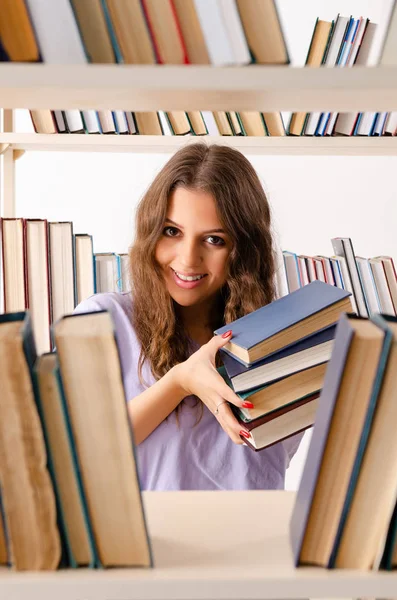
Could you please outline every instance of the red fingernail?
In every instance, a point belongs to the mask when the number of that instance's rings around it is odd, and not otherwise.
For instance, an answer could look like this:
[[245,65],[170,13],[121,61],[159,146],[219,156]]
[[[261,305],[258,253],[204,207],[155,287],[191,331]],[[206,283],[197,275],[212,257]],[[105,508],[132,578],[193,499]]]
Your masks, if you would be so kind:
[[247,401],[245,401],[242,403],[242,407],[247,408],[254,408],[254,406],[251,402]]
[[251,437],[250,433],[244,430],[239,431],[240,435],[247,439]]
[[232,334],[232,330],[230,330],[228,331],[224,333],[223,333],[221,337],[223,338],[227,338],[228,337]]

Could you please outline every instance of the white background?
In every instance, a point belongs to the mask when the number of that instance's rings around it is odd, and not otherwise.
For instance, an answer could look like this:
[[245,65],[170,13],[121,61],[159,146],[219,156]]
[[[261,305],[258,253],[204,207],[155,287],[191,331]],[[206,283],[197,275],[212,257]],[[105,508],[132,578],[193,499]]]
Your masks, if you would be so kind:
[[[396,157],[312,157],[249,156],[267,191],[272,210],[275,228],[282,248],[304,254],[332,254],[331,236],[351,236],[357,255],[368,256],[388,254],[397,258]],[[45,218],[49,220],[73,220],[75,232],[93,234],[95,252],[126,252],[133,238],[135,207],[143,193],[168,158],[166,154],[128,154],[31,152],[26,154],[17,162],[16,177],[16,196],[17,216]],[[375,61],[387,22],[391,0],[302,0],[280,0],[278,4],[288,43],[292,63],[299,65],[304,63],[316,16],[329,21],[340,11],[343,16],[368,17],[379,25],[373,57]],[[286,488],[295,490],[299,482],[310,436],[307,434],[287,473]],[[21,110],[17,119],[17,130],[32,130],[28,114]]]

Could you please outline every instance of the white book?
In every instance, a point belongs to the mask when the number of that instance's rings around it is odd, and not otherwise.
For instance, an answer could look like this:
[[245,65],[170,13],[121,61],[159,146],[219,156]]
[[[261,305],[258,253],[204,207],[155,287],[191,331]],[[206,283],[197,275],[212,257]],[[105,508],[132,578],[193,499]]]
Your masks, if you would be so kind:
[[112,113],[111,111],[107,111],[99,110],[98,112],[98,116],[102,132],[102,133],[106,134],[111,133],[116,133],[116,129]]
[[221,13],[227,30],[229,39],[233,49],[235,64],[240,65],[249,64],[251,61],[251,56],[240,17],[239,11],[237,5],[236,0],[217,0],[219,4]]
[[288,285],[289,294],[290,293],[298,289],[302,286],[299,271],[297,255],[294,253],[286,251],[283,251],[283,257],[285,268]]
[[74,285],[74,262],[73,239],[73,230],[71,222],[50,222],[48,225],[49,249],[49,254],[51,294],[52,322],[55,322],[65,315],[73,312],[75,306]]
[[326,283],[326,279],[324,270],[323,265],[321,260],[314,258],[313,261],[317,280],[321,281],[325,283]]
[[201,111],[202,116],[206,126],[208,133],[208,135],[213,136],[219,136],[220,134],[213,112],[209,111]]
[[[85,128],[88,134],[92,134],[101,133],[97,113],[92,110],[84,110],[82,111],[85,124]],[[74,111],[77,112],[79,111]]]
[[125,112],[120,110],[117,110],[113,111],[114,120],[115,120],[118,132],[120,134],[128,133],[128,124]]
[[[62,111],[58,110],[54,110],[54,115],[57,127],[59,133],[62,133],[66,132],[66,126],[64,118]],[[80,119],[81,122],[81,117],[79,112]],[[74,111],[71,111],[71,112],[75,112]],[[75,111],[76,112],[78,112],[79,111]]]
[[370,314],[375,314],[381,312],[381,308],[376,286],[372,272],[369,262],[367,258],[359,257],[357,255],[356,259],[357,265],[363,285],[365,294],[369,308]]
[[397,134],[397,112],[392,112],[388,114],[385,125],[385,133],[393,136]]
[[161,126],[163,131],[163,135],[171,136],[174,135],[172,131],[168,120],[166,116],[164,111],[158,111],[158,114]]
[[387,112],[381,112],[383,113],[379,113],[376,122],[373,133],[373,135],[379,136],[383,135],[385,124],[388,114]]
[[339,267],[342,280],[343,288],[351,293],[350,299],[352,307],[352,311],[358,314],[358,309],[356,301],[354,295],[352,283],[350,277],[345,258],[344,256],[338,256],[334,257],[337,260]]
[[195,9],[200,23],[211,64],[217,66],[235,65],[235,53],[224,18],[219,0],[194,0]]
[[396,314],[394,308],[387,281],[385,272],[384,267],[381,260],[372,257],[369,261],[373,275],[377,290],[382,313],[393,316]]
[[120,261],[118,256],[113,253],[99,253],[95,255],[96,289],[97,293],[116,292],[120,291],[121,285]]
[[129,257],[128,253],[119,254],[121,274],[121,292],[128,292],[131,290],[130,281],[130,272],[129,268],[130,264]]
[[379,64],[387,66],[397,65],[397,2],[393,6],[393,11],[390,18],[387,32],[385,38],[382,50]]
[[[43,62],[50,64],[84,64],[88,61],[70,1],[65,0],[26,0],[29,13],[36,36]],[[85,122],[89,121],[91,127],[95,122],[94,116],[87,115],[96,111],[83,111]],[[69,125],[69,113],[79,111],[64,111],[70,130],[77,131],[84,128],[72,129]],[[74,121],[77,116],[73,116]]]
[[394,267],[392,258],[388,256],[381,256],[373,258],[382,262],[384,269],[388,286],[389,291],[392,301],[395,312],[397,315],[397,284],[396,275]]
[[138,133],[136,125],[133,114],[133,112],[129,111],[125,112],[125,113],[127,121],[129,133],[134,135]]

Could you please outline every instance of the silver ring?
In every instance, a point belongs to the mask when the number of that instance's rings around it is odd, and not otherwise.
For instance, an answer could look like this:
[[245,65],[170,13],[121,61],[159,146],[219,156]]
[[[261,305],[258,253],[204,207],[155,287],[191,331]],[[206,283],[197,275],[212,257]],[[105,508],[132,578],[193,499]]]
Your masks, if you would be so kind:
[[221,405],[226,403],[226,401],[221,401],[216,407],[216,408],[214,412],[214,416],[215,415],[219,414],[219,408]]

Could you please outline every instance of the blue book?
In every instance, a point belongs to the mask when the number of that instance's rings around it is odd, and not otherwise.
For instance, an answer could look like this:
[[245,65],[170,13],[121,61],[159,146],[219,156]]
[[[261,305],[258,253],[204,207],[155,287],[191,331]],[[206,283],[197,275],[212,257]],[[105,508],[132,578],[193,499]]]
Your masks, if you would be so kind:
[[282,378],[328,361],[331,355],[336,326],[331,326],[281,350],[250,366],[246,366],[221,349],[220,353],[226,372],[235,392],[247,391],[258,386],[267,385]]
[[349,298],[350,293],[320,281],[315,281],[216,330],[214,334],[221,335],[231,329],[233,333],[232,341],[225,345],[222,349],[247,365],[254,364],[265,357],[336,323],[341,313],[351,311],[351,306]]
[[351,315],[343,315],[337,326],[334,349],[328,367],[320,399],[311,441],[290,523],[290,534],[295,564],[312,564],[325,567],[331,567],[355,486],[361,460],[381,385],[384,371],[391,344],[391,335],[386,328],[365,319]]

